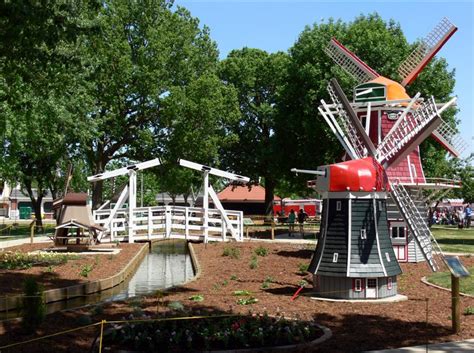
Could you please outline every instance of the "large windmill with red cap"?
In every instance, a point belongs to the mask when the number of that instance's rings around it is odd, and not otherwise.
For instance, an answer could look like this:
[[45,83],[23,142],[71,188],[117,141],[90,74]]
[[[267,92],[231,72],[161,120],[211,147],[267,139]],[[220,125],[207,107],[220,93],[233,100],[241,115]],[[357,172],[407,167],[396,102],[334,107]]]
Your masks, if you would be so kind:
[[[405,87],[414,81],[424,68],[455,32],[457,28],[445,17],[425,38],[399,67],[400,83],[380,75],[335,39],[331,40],[325,51],[343,69],[360,83],[354,88],[351,106],[358,120],[369,137],[379,157],[384,154],[391,155],[392,161],[387,165],[386,172],[390,181],[403,185],[422,214],[427,213],[426,205],[432,200],[440,198],[451,189],[459,187],[459,182],[440,178],[425,178],[418,145],[426,137],[423,133],[418,141],[406,151],[407,147],[400,151],[397,146],[398,142],[406,138],[408,130],[425,130],[425,124],[434,124],[438,125],[430,133],[452,156],[458,157],[466,147],[466,143],[457,134],[448,123],[441,118],[442,113],[455,102],[456,97],[446,103],[436,104],[433,98],[422,99],[419,93],[412,98],[406,93]],[[397,259],[402,262],[416,262],[425,260],[421,250],[418,246],[413,233],[401,214],[395,206],[395,202],[389,197],[388,210],[389,226],[393,245]],[[363,150],[366,146],[361,146],[357,136],[354,132],[354,123],[332,107],[335,102],[327,104],[323,101],[319,111],[344,145],[349,140],[352,156],[358,150]],[[426,119],[435,112],[441,117],[435,121]],[[430,191],[423,194],[422,190]]]
[[433,271],[439,270],[439,260],[435,255],[443,255],[416,204],[403,184],[391,178],[388,172],[402,161],[443,123],[433,98],[422,101],[418,97],[408,102],[391,130],[377,146],[372,141],[356,112],[339,85],[336,79],[332,79],[327,88],[333,103],[328,104],[323,101],[320,111],[344,148],[348,157],[352,160],[319,168],[316,188],[321,192],[323,200],[323,211],[319,241],[309,269],[314,275],[314,284],[316,292],[325,297],[352,299],[381,298],[397,295],[397,276],[401,271],[391,243],[390,233],[387,216],[387,195],[393,200],[424,257]]

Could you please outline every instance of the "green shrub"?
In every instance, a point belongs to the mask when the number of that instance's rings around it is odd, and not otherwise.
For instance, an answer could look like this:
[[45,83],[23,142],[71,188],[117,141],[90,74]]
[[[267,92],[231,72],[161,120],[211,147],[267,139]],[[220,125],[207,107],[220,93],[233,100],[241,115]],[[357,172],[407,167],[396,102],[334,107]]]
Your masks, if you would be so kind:
[[464,315],[474,315],[474,307],[470,306],[468,306],[464,311]]
[[256,256],[254,255],[253,255],[249,264],[250,269],[256,269],[258,266],[258,260]]
[[298,272],[301,274],[305,275],[307,273],[309,266],[309,264],[305,263],[299,263],[298,266]]
[[225,256],[230,257],[235,259],[239,259],[240,257],[240,249],[233,247],[225,247],[223,251],[222,257],[223,256]]
[[238,279],[237,275],[231,275],[230,278],[230,280],[234,280],[234,281],[238,280]]
[[87,278],[92,270],[93,270],[93,266],[89,264],[84,264],[86,265],[81,266],[80,272],[80,276],[85,277]]
[[252,294],[253,293],[247,290],[237,290],[233,292],[233,295],[236,296],[248,296]]
[[197,295],[194,295],[190,297],[189,296],[189,300],[191,300],[195,302],[200,302],[204,300],[204,296],[200,294],[195,294]]
[[77,259],[80,257],[75,254],[44,253],[30,254],[16,251],[16,252],[7,251],[0,254],[0,269],[27,269],[33,266],[46,266],[59,265],[65,263],[71,259]]
[[80,326],[84,326],[89,325],[92,323],[92,319],[91,319],[90,315],[82,315],[77,318],[77,322]]
[[248,305],[253,304],[258,302],[258,299],[253,297],[248,297],[250,298],[242,298],[237,300],[237,304],[240,305]]
[[274,282],[274,279],[272,277],[268,276],[267,276],[263,282],[261,286],[262,289],[266,289],[270,287],[270,284]]
[[25,330],[30,333],[34,332],[41,324],[44,320],[46,313],[46,307],[44,301],[44,291],[43,287],[37,283],[35,279],[31,278],[27,278],[24,282],[24,292],[22,312],[22,325]]
[[177,311],[184,311],[184,307],[182,303],[178,301],[174,301],[170,303],[169,302],[168,307],[171,309]]
[[268,255],[269,251],[269,249],[261,246],[260,246],[254,250],[254,252],[256,255],[264,257]]

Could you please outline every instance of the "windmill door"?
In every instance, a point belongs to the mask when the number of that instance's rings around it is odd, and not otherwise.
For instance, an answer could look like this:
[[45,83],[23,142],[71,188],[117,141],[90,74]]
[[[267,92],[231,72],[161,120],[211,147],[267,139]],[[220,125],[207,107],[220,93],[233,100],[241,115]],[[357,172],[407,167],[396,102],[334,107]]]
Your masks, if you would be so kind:
[[366,290],[366,298],[377,298],[377,279],[375,278],[370,278],[365,282],[367,283]]

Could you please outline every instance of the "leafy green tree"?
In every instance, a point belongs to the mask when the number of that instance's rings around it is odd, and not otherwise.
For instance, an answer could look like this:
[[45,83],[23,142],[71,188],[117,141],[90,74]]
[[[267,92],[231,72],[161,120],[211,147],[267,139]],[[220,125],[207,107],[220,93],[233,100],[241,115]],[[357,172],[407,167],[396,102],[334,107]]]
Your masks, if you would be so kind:
[[[254,183],[258,182],[262,176],[265,187],[265,207],[267,215],[271,215],[273,211],[274,190],[277,185],[280,171],[280,158],[282,154],[275,138],[275,131],[278,120],[277,116],[280,112],[278,106],[280,90],[285,81],[285,75],[289,60],[287,55],[281,52],[270,54],[260,49],[245,48],[231,51],[227,58],[220,63],[220,75],[223,81],[237,89],[240,112],[240,119],[233,124],[229,125],[229,130],[235,133],[238,137],[238,141],[223,151],[223,160],[228,167],[250,177]],[[292,158],[290,153],[288,158]]]
[[[31,198],[38,226],[41,226],[41,202],[48,189],[56,193],[59,178],[58,169],[60,162],[68,160],[77,154],[77,137],[88,127],[75,119],[86,110],[89,102],[85,87],[87,83],[81,63],[81,55],[78,47],[85,34],[94,30],[94,18],[97,8],[97,2],[84,3],[77,1],[58,1],[49,3],[27,2],[1,2],[0,8],[0,103],[2,110],[0,114],[2,126],[1,162],[0,166],[3,177],[13,182],[18,182]],[[38,193],[33,192],[34,187]]]
[[[161,121],[166,108],[175,109],[180,104],[187,106],[187,90],[194,85],[198,86],[204,81],[211,79],[216,67],[218,55],[215,43],[210,40],[208,28],[199,28],[199,21],[191,16],[188,11],[180,7],[174,10],[172,1],[156,0],[144,2],[128,2],[109,0],[104,2],[99,18],[100,32],[87,43],[88,59],[93,71],[91,78],[96,107],[84,117],[94,129],[92,136],[86,136],[83,142],[86,158],[93,173],[101,173],[111,160],[127,157],[133,159],[142,160],[146,157],[156,157],[162,154],[162,139],[167,139],[166,123]],[[102,182],[96,182],[93,187],[93,202],[96,206],[102,198]],[[204,121],[209,118],[207,107],[203,107],[203,111],[198,117]],[[212,139],[208,142],[204,138],[202,144],[213,143]]]
[[[288,79],[283,95],[284,101],[281,107],[283,121],[278,124],[277,136],[281,150],[295,152],[290,160],[292,164],[286,167],[287,172],[292,166],[314,170],[316,166],[334,162],[340,159],[343,153],[342,148],[317,111],[321,99],[328,101],[329,97],[326,89],[329,78],[336,77],[350,99],[356,82],[330,59],[323,51],[332,37],[335,37],[380,74],[395,80],[399,80],[397,69],[399,65],[413,49],[414,45],[409,45],[399,24],[391,20],[387,23],[377,13],[359,17],[349,23],[331,20],[305,28],[294,45],[289,51],[291,59],[288,71]],[[408,89],[408,93],[413,96],[418,90],[425,96],[433,95],[437,100],[446,101],[452,94],[454,83],[454,72],[448,70],[445,60],[435,58]],[[433,157],[445,164],[446,153],[437,143],[430,141],[422,145],[422,157],[424,162]],[[436,175],[438,171],[427,162],[425,169],[426,176]],[[453,111],[443,114],[443,118],[449,120],[454,126]],[[298,179],[288,173],[282,175],[296,184]],[[299,184],[301,191],[305,186],[301,178]]]

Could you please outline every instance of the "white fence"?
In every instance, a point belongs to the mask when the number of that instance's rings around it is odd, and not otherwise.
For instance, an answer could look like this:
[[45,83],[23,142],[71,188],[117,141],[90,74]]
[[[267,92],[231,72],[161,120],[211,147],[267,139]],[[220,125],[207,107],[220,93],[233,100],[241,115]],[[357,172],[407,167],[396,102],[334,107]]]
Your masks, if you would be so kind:
[[[174,238],[190,240],[216,241],[243,240],[243,213],[239,211],[224,210],[236,235],[232,237],[232,232],[228,228],[223,216],[218,209],[208,209],[207,223],[205,220],[203,208],[176,206],[157,206],[155,207],[139,207],[134,209],[132,218],[128,209],[124,208],[118,210],[101,237],[102,241],[108,240],[113,241],[128,238],[129,241]],[[100,209],[93,212],[96,225],[102,226],[106,224],[112,209]],[[132,233],[132,240],[128,235]],[[129,232],[130,225],[133,231]],[[133,222],[128,222],[131,217]]]

